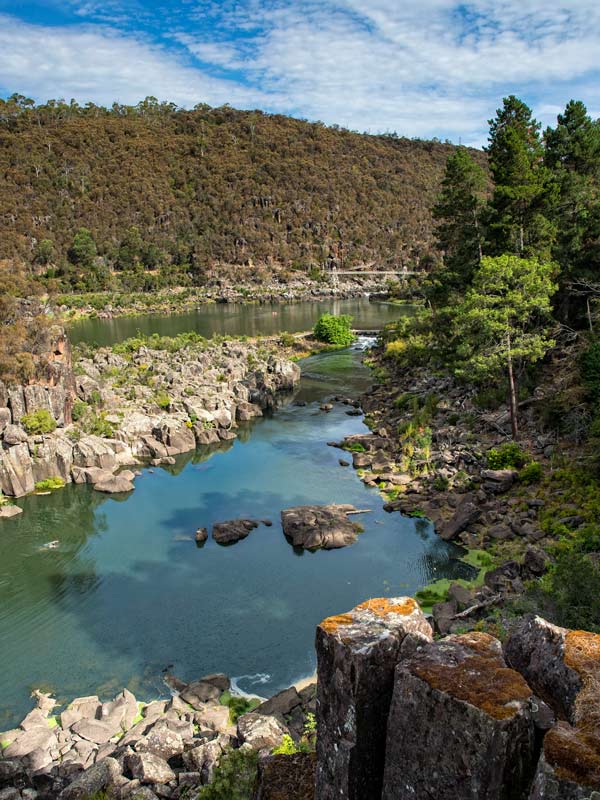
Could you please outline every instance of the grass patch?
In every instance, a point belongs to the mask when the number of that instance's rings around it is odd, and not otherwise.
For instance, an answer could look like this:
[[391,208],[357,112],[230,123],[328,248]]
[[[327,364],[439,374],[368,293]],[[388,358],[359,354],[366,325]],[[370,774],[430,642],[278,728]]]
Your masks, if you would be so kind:
[[40,481],[35,484],[35,491],[51,491],[60,489],[65,487],[65,482],[62,478],[58,477],[50,477],[50,478]]

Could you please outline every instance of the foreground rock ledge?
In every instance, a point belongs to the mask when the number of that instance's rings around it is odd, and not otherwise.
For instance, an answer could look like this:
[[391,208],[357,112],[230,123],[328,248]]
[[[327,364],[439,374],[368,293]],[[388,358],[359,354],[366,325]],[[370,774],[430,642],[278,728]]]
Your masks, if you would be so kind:
[[560,721],[545,735],[542,757],[539,764],[531,796],[532,800],[586,800],[600,793],[600,636],[589,632],[568,630],[554,625],[537,616],[530,616],[508,639],[505,646],[507,660],[524,674],[532,688],[549,704]]
[[358,534],[362,532],[362,527],[348,518],[348,514],[358,513],[356,508],[349,504],[332,504],[321,506],[313,505],[299,506],[286,509],[281,512],[283,531],[294,547],[299,547],[311,550],[321,549],[335,549],[350,545],[356,541]]
[[396,670],[393,697],[389,715],[382,800],[412,800],[431,797],[437,800],[469,800],[473,798],[521,798],[526,796],[535,767],[535,733],[532,715],[532,692],[522,676],[505,665],[500,642],[483,632],[448,637],[423,647],[410,658],[399,664]]
[[318,668],[317,723],[317,762],[316,797],[320,800],[338,800],[342,798],[377,798],[381,797],[387,719],[393,687],[394,671],[402,652],[409,652],[420,643],[426,643],[432,639],[431,628],[421,610],[411,597],[371,599],[347,613],[325,619],[317,628],[316,644]]

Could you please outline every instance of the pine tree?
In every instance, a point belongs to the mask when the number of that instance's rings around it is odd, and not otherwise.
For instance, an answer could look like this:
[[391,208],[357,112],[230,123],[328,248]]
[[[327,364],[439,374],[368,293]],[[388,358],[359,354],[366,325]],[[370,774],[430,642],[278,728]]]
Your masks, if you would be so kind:
[[592,121],[583,102],[571,100],[567,105],[563,114],[559,115],[556,128],[548,128],[545,133],[545,163],[550,170],[557,188],[557,199],[553,210],[558,232],[553,256],[561,265],[565,281],[576,279],[600,281],[600,121]]
[[437,234],[438,246],[444,253],[443,269],[437,274],[434,287],[430,294],[437,299],[447,300],[449,293],[456,292],[462,294],[471,281],[474,271],[481,262],[483,240],[481,219],[486,185],[486,177],[484,171],[471,157],[465,148],[460,148],[448,158],[441,192],[432,213],[437,223]]
[[557,287],[554,281],[556,265],[509,255],[497,257],[484,257],[463,302],[455,309],[453,324],[456,341],[457,373],[482,381],[492,380],[505,372],[508,380],[510,409],[513,438],[518,437],[517,386],[517,374],[523,366],[540,360],[554,343],[549,337],[549,326],[551,322],[551,299]]
[[503,109],[498,109],[496,118],[489,121],[490,129],[488,153],[490,166],[495,184],[493,195],[488,205],[488,226],[491,251],[496,254],[511,253],[522,257],[531,256],[546,258],[550,256],[550,249],[554,236],[554,227],[546,215],[550,185],[548,172],[543,163],[543,150],[540,134],[540,125],[533,117],[530,108],[513,95],[503,100]]

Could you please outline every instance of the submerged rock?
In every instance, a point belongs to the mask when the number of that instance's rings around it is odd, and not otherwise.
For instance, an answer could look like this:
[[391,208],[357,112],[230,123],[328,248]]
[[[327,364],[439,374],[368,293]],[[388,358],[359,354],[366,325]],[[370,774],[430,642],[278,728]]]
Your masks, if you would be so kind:
[[424,646],[408,659],[398,664],[395,675],[393,696],[388,720],[384,778],[382,800],[412,800],[429,797],[439,800],[471,800],[478,797],[499,800],[525,797],[535,766],[535,732],[532,714],[532,692],[521,675],[506,666],[499,641],[484,633],[472,633],[450,637]]
[[381,796],[387,721],[392,694],[395,668],[401,652],[411,652],[418,643],[431,641],[432,630],[421,610],[411,597],[373,599],[361,604],[349,612],[325,619],[317,628],[316,644],[318,668],[317,721],[317,759],[316,796],[321,800],[337,800],[341,798],[377,798]]
[[293,546],[313,550],[321,548],[326,549],[335,549],[353,544],[362,530],[361,526],[348,519],[348,513],[357,511],[354,506],[347,504],[333,504],[322,506],[313,505],[292,507],[281,512],[282,525],[284,533]]

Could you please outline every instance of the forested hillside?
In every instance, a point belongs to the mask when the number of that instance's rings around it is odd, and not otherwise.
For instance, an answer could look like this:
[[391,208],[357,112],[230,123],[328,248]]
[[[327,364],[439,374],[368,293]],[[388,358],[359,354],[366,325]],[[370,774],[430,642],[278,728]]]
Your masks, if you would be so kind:
[[285,117],[204,106],[188,112],[150,99],[134,107],[115,106],[111,109],[52,102],[40,107],[20,96],[0,103],[0,258],[19,258],[79,289],[105,288],[112,270],[138,273],[137,283],[130,275],[129,288],[142,288],[139,275],[162,268],[163,280],[170,282],[178,270],[198,279],[215,264],[274,263],[289,268],[307,269],[335,261],[341,266],[366,264],[419,266],[436,257],[431,211],[452,145],[386,136],[369,136]]

